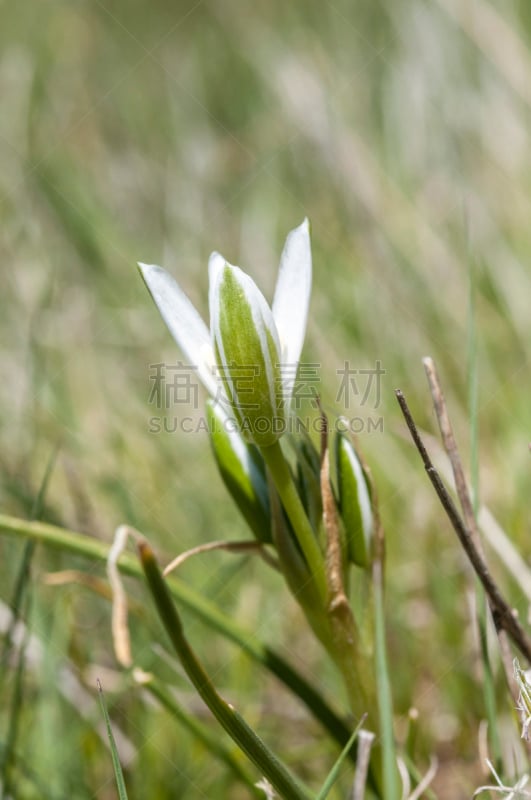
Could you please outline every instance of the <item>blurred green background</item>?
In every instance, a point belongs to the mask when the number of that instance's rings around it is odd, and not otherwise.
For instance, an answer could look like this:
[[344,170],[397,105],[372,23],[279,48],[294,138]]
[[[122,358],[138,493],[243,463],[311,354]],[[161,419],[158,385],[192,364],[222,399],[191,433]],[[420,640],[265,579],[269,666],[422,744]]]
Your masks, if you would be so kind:
[[[385,368],[379,409],[351,408],[350,415],[383,417],[384,431],[361,434],[360,441],[376,475],[388,541],[389,642],[399,735],[410,705],[419,707],[425,756],[435,751],[441,762],[437,784],[442,797],[468,797],[479,782],[477,731],[483,712],[464,560],[405,434],[392,390],[401,386],[424,428],[436,432],[420,357],[430,354],[438,364],[461,449],[468,462],[471,329],[475,329],[481,500],[490,507],[524,557],[529,559],[529,384],[531,216],[531,12],[524,0],[371,0],[143,3],[42,1],[0,5],[0,181],[2,289],[0,296],[0,510],[28,517],[51,452],[60,447],[46,499],[44,518],[110,541],[117,524],[133,523],[168,557],[203,541],[249,535],[218,478],[205,433],[150,432],[151,364],[175,362],[178,353],[134,267],[138,260],[165,265],[207,317],[207,259],[214,248],[250,272],[270,299],[284,238],[306,215],[311,219],[315,282],[304,360],[320,364],[320,390],[328,410],[336,406],[339,368]],[[113,657],[108,603],[79,585],[47,586],[48,573],[87,564],[39,550],[35,557],[28,624],[43,648],[26,663],[18,741],[18,797],[114,798],[111,760],[95,729],[100,722],[94,676],[102,676],[114,720],[124,739],[122,752],[132,797],[246,797],[220,765],[122,676]],[[338,681],[281,583],[261,562],[213,553],[190,560],[180,574],[237,620],[279,648],[340,707],[344,702]],[[288,694],[229,645],[186,616],[189,637],[212,670],[217,684],[301,774],[318,786],[336,752]],[[132,629],[137,653],[178,687],[183,704],[209,720],[181,675],[161,663],[151,643],[160,630],[153,624]],[[0,583],[5,627],[23,545],[0,540]],[[5,743],[17,674],[13,668],[1,689],[0,741]],[[61,692],[65,664],[87,691],[84,701],[69,701]],[[527,615],[524,595],[494,558],[495,570],[514,605]]]

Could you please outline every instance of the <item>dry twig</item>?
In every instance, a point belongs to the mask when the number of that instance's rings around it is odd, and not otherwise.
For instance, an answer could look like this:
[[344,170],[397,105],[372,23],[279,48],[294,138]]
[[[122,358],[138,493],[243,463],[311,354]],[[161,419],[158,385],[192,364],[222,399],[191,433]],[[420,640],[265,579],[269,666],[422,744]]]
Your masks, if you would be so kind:
[[463,514],[465,524],[469,532],[475,547],[479,553],[483,554],[476,518],[468,487],[446,405],[435,365],[431,357],[425,357],[423,361],[442,438],[443,444],[451,464],[457,493]]
[[505,630],[522,654],[531,662],[531,639],[521,625],[511,608],[502,595],[490,572],[487,564],[483,556],[476,547],[468,530],[429,456],[413,419],[405,398],[401,390],[396,390],[396,396],[414,443],[420,455],[429,478],[458,537],[472,565],[486,592],[496,628]]

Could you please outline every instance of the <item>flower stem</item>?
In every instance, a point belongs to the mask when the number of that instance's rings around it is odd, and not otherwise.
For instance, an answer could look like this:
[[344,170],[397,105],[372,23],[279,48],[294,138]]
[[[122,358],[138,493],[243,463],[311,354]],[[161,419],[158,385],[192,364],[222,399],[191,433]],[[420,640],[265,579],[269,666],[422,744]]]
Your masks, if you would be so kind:
[[193,714],[189,714],[177,701],[171,692],[162,683],[151,675],[147,678],[143,677],[140,683],[142,689],[158,700],[164,709],[186,730],[201,743],[211,754],[222,762],[232,772],[236,779],[246,786],[251,795],[259,800],[264,800],[264,793],[256,787],[256,778],[241,761],[238,753],[234,751],[232,744],[226,744],[219,736],[217,731],[212,731],[211,727],[199,721]]
[[161,620],[185,671],[201,697],[212,713],[233,740],[285,800],[310,800],[311,794],[273,753],[243,719],[233,707],[218,694],[208,675],[186,639],[179,616],[151,549],[144,540],[138,546],[141,563]]
[[387,800],[397,800],[400,796],[399,777],[397,767],[393,726],[393,705],[385,638],[385,615],[383,593],[383,585],[382,562],[378,557],[373,564],[373,577],[375,608],[375,664],[378,698],[378,707],[380,723],[381,752],[377,754],[380,764],[383,795]]
[[278,441],[268,447],[261,448],[261,453],[269,470],[287,515],[293,527],[294,531],[307,563],[310,572],[320,594],[324,608],[328,600],[328,589],[326,579],[324,557],[301,501],[288,465]]

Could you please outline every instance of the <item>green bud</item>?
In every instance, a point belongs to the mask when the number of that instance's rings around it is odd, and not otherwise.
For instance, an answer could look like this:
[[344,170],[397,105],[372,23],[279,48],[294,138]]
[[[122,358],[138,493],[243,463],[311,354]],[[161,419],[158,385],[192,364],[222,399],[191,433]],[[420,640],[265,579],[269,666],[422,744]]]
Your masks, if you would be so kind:
[[213,254],[210,263],[210,304],[212,335],[215,358],[228,400],[239,422],[244,435],[260,447],[268,447],[277,441],[284,429],[284,400],[281,383],[280,366],[280,345],[277,330],[271,310],[253,280],[239,268],[230,265],[218,254]]
[[247,443],[236,429],[236,423],[227,416],[219,404],[209,399],[206,406],[207,418],[213,452],[222,478],[230,494],[258,540],[265,543],[271,542],[271,528],[269,504],[269,495],[263,459],[255,446]]
[[373,531],[374,525],[371,498],[368,483],[361,463],[351,440],[345,433],[338,432],[335,443],[340,512],[345,527],[348,555],[350,561],[361,567],[368,567],[372,564],[373,552]]

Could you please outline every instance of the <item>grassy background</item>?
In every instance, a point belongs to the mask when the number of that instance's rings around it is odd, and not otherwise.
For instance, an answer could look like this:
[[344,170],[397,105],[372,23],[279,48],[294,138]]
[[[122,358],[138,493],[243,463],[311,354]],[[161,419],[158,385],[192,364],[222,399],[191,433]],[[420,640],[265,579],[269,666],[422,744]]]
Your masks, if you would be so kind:
[[[459,441],[468,459],[470,435],[468,404],[469,286],[474,282],[481,496],[528,559],[529,403],[531,156],[528,133],[531,107],[531,14],[525,1],[398,0],[225,2],[44,2],[0,5],[0,178],[2,281],[0,300],[0,508],[7,513],[29,516],[50,452],[60,447],[46,499],[45,517],[109,541],[117,524],[128,521],[149,535],[161,553],[170,555],[203,541],[248,535],[217,476],[205,434],[150,433],[150,364],[175,360],[176,351],[134,267],[137,260],[164,264],[207,314],[207,257],[214,247],[249,270],[270,298],[284,236],[307,215],[313,224],[314,288],[305,360],[320,363],[321,390],[327,406],[334,407],[342,365],[371,369],[379,359],[385,371],[380,409],[385,432],[362,435],[362,445],[377,477],[388,540],[389,640],[399,733],[410,705],[420,708],[423,751],[440,757],[440,797],[468,797],[480,781],[477,728],[484,712],[463,558],[404,434],[392,389],[401,386],[424,427],[435,428],[420,358],[430,353],[439,366]],[[16,797],[115,797],[109,755],[94,729],[100,720],[94,676],[102,677],[113,719],[130,745],[121,742],[131,797],[245,797],[210,755],[140,694],[118,670],[112,652],[108,603],[80,586],[49,587],[47,573],[86,564],[40,551],[34,557],[30,601],[24,612],[36,641],[22,672]],[[341,706],[339,683],[278,579],[260,563],[213,553],[183,566],[182,576],[242,623],[278,647]],[[299,772],[318,786],[336,753],[287,694],[231,647],[189,618],[187,631],[223,690]],[[184,705],[208,719],[184,680],[152,650],[159,629],[149,613],[147,625],[134,624],[135,651],[144,668],[154,667],[177,687]],[[10,604],[23,546],[0,540],[0,599]],[[1,688],[0,743],[7,741],[17,672],[12,663]],[[88,691],[72,703],[63,696],[65,666]],[[515,606],[526,616],[523,593],[494,565]],[[500,720],[510,706],[500,693]]]

